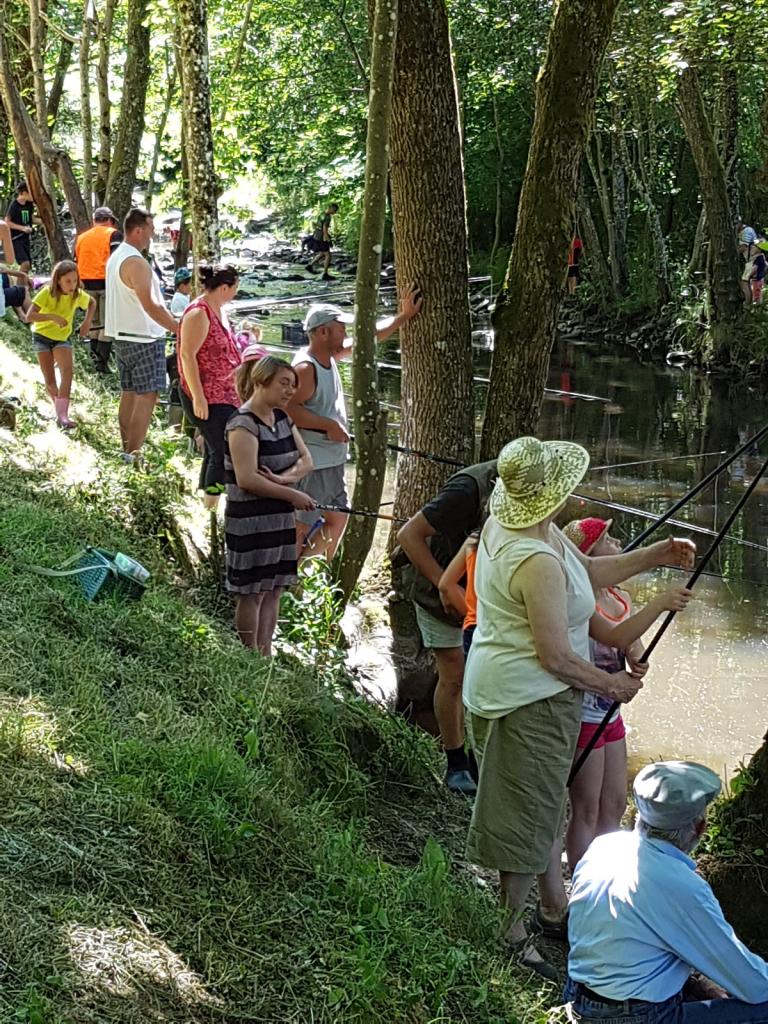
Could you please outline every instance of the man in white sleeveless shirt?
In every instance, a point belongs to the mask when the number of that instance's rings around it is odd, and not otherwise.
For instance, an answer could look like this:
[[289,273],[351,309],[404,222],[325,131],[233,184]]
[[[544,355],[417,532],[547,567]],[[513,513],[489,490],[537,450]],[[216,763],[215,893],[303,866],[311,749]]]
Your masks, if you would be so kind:
[[[349,353],[353,341],[346,336],[346,325],[354,322],[354,316],[331,304],[315,304],[309,308],[303,325],[310,343],[292,359],[298,378],[298,386],[287,412],[296,424],[312,456],[314,468],[297,486],[320,504],[345,508],[350,504],[344,477],[349,438],[347,413],[337,362]],[[403,293],[398,314],[378,323],[375,337],[381,342],[390,337],[394,331],[417,315],[421,308],[422,298],[417,288],[411,284]],[[321,514],[326,521],[313,552],[332,559],[342,538],[349,517],[345,513],[326,511]],[[299,552],[310,528],[320,513],[301,513],[296,513],[297,541]]]
[[105,318],[105,335],[114,340],[114,349],[120,378],[121,396],[119,408],[119,423],[124,459],[130,462],[143,445],[157,400],[159,390],[166,386],[165,333],[177,334],[178,323],[166,308],[159,282],[143,254],[148,247],[154,232],[153,218],[149,212],[134,207],[125,217],[123,230],[124,240],[109,258],[106,269]]

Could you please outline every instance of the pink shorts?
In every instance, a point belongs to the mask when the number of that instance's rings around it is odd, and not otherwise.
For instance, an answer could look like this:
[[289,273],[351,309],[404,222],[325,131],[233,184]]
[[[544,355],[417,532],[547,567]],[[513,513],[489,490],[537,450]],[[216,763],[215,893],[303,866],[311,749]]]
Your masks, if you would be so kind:
[[[606,744],[617,742],[625,738],[626,731],[622,716],[620,714],[604,730],[593,749],[599,749]],[[582,723],[577,743],[577,747],[581,749],[585,748],[599,726],[599,723]]]

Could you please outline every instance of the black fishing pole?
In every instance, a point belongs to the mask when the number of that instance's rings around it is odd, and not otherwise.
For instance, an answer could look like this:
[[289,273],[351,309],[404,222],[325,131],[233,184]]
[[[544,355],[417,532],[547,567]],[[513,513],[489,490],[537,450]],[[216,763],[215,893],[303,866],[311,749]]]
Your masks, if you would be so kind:
[[[760,480],[768,470],[768,459],[766,459],[759,472],[753,479],[744,493],[736,504],[702,558],[700,563],[686,583],[686,589],[692,589],[727,533],[729,529],[757,486]],[[622,702],[614,701],[588,742],[581,752],[569,775],[568,784],[570,786],[597,743],[613,716],[620,707]],[[669,611],[639,660],[642,664],[647,662],[677,613],[673,611]],[[628,550],[638,545],[636,540],[624,550]]]
[[374,512],[367,510],[359,510],[346,507],[321,504],[316,504],[315,508],[319,510],[342,513],[348,515],[352,515],[376,519],[380,519],[398,523],[404,523],[408,521],[402,518]]
[[741,455],[758,442],[768,431],[768,423],[763,428],[745,442],[726,459],[712,470],[697,484],[687,492],[675,503],[656,521],[651,524],[634,539],[624,550],[629,552],[639,546],[649,536],[668,520],[693,497],[721,474]]
[[607,465],[590,466],[587,472],[607,471],[622,468],[647,465],[677,461],[688,461],[727,454],[727,450],[721,450],[721,451],[671,457],[656,458],[648,460],[632,461],[622,463]]
[[[573,491],[571,496],[585,502],[590,502],[612,510],[645,518],[657,523],[665,521],[673,526],[704,535],[714,537],[718,535],[716,531],[706,527],[648,512],[638,508],[614,502]],[[751,541],[735,537],[728,537],[727,539],[739,545],[763,552],[768,554],[768,547]],[[632,546],[628,546],[623,550],[630,551],[635,545],[634,540]]]

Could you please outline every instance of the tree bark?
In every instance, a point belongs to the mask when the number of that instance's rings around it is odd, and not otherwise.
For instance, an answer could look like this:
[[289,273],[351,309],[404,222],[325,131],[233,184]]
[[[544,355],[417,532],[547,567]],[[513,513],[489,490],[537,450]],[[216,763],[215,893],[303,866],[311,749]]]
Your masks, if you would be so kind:
[[93,7],[98,33],[98,48],[97,87],[99,102],[99,152],[97,170],[94,188],[97,203],[101,204],[105,200],[111,165],[111,103],[109,91],[109,61],[113,19],[117,0],[106,0],[102,20],[99,24],[95,6]]
[[35,127],[25,109],[14,80],[3,26],[0,23],[0,94],[16,149],[21,158],[24,174],[46,234],[53,258],[57,261],[69,257],[69,251],[58,216],[55,202],[44,185],[41,158],[34,148],[31,132]]
[[482,458],[493,458],[505,443],[518,435],[535,433],[555,334],[556,319],[567,270],[567,252],[571,241],[580,167],[586,149],[604,53],[608,44],[618,0],[560,0],[553,16],[545,58],[537,84],[534,124],[518,212],[518,220],[505,283],[497,300],[493,321],[496,337],[482,440]]
[[189,209],[192,235],[193,269],[197,287],[197,269],[199,264],[214,260],[218,251],[218,220],[217,207],[218,187],[216,179],[210,105],[210,84],[208,71],[207,0],[176,0],[179,22],[179,65],[182,87],[183,127],[189,179]]
[[155,132],[155,139],[152,160],[146,193],[146,207],[150,209],[155,187],[155,180],[166,127],[168,118],[177,88],[178,68],[175,59],[171,68],[170,50],[166,47],[166,76],[168,81],[164,103],[159,122]]
[[619,259],[617,251],[617,236],[614,212],[614,206],[606,175],[602,152],[602,146],[599,133],[594,133],[594,144],[595,154],[593,159],[591,145],[587,144],[585,151],[586,160],[595,186],[606,235],[608,250],[608,261],[613,297],[616,302],[620,301],[622,294],[621,279],[619,267]]
[[131,206],[143,131],[147,90],[151,68],[149,51],[150,31],[146,23],[148,0],[128,0],[128,14],[126,42],[125,74],[114,151],[111,162],[105,202],[113,211],[118,220],[122,220]]
[[[468,273],[466,207],[458,104],[445,0],[399,0],[399,22],[406,28],[398,33],[394,81],[390,154],[390,172],[396,263],[399,283],[417,282],[426,297],[420,315],[402,328],[400,340],[402,373],[402,443],[413,448],[447,454],[470,464],[474,455],[474,415]],[[400,572],[393,572],[393,598],[390,605],[394,660],[398,675],[398,709],[411,710],[417,700],[435,728],[431,697],[435,678],[431,655],[423,650],[411,603]],[[395,516],[409,517],[439,490],[451,470],[414,457],[399,456],[396,473]]]
[[688,66],[680,73],[678,95],[682,122],[697,170],[710,241],[711,276],[709,282],[713,355],[716,361],[724,359],[737,331],[738,324],[742,317],[744,304],[740,289],[735,228],[731,214],[725,173],[705,110],[697,72],[694,67]]
[[71,40],[62,38],[56,68],[47,99],[47,119],[50,133],[53,132],[58,116],[61,100],[63,95],[65,79],[69,71],[72,57],[73,47]]
[[609,268],[603,252],[598,232],[596,227],[589,202],[582,188],[580,195],[578,219],[581,227],[581,235],[584,245],[583,260],[588,267],[589,279],[594,289],[598,304],[605,309],[612,292],[612,286]]
[[496,254],[500,246],[501,240],[504,162],[504,152],[497,96],[495,89],[491,93],[494,122],[494,133],[498,159],[496,171],[496,184],[494,230],[494,236],[489,260],[492,274]]
[[[355,343],[353,348],[352,375],[353,418],[356,450],[356,476],[352,503],[354,508],[378,512],[386,469],[386,411],[381,408],[376,354],[376,324],[387,201],[388,164],[392,101],[392,87],[398,20],[398,0],[377,0],[373,22],[366,151],[365,184],[357,268]],[[350,598],[373,542],[376,520],[352,516],[346,532],[337,578],[345,598]]]
[[93,205],[93,144],[91,106],[90,63],[90,44],[92,28],[92,20],[90,14],[92,7],[92,0],[84,0],[83,9],[83,17],[79,45],[80,105],[82,138],[83,142],[83,196],[88,216],[92,217]]

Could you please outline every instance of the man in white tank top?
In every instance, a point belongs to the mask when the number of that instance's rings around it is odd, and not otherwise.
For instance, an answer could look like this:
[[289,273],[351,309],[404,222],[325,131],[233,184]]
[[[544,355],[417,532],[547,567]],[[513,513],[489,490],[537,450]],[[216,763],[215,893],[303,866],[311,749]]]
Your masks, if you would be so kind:
[[[344,478],[349,438],[347,413],[337,361],[349,354],[353,341],[346,336],[346,325],[354,322],[354,316],[331,304],[315,304],[310,307],[303,322],[310,344],[298,352],[293,361],[298,378],[298,386],[288,412],[300,431],[313,459],[314,469],[297,486],[319,504],[345,508],[350,504]],[[332,559],[342,538],[348,519],[344,512],[323,511],[325,524],[311,552]],[[398,314],[377,324],[377,340],[382,342],[420,311],[422,300],[418,289],[411,284],[403,293]],[[310,528],[320,515],[316,512],[301,513],[296,513],[297,543],[299,552]]]
[[131,461],[144,443],[160,389],[165,386],[165,333],[177,334],[178,323],[167,310],[158,279],[142,254],[148,247],[154,232],[153,216],[145,210],[131,209],[124,221],[124,239],[108,260],[106,269],[105,334],[114,340],[114,349],[120,377],[121,396],[119,408],[119,422],[124,460]]

